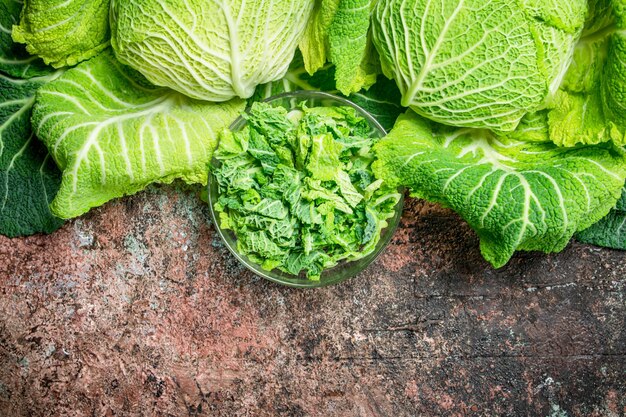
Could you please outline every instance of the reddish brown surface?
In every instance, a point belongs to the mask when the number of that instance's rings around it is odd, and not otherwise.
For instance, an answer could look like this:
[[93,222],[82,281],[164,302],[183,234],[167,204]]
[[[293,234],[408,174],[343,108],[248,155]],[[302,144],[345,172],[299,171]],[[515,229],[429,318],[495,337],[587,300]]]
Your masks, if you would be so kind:
[[193,195],[166,187],[112,203],[68,224],[54,235],[15,239],[0,238],[0,416],[92,415],[117,416],[161,415],[264,416],[375,416],[456,415],[626,416],[626,255],[573,242],[561,255],[520,254],[501,270],[493,270],[480,257],[476,237],[452,212],[410,200],[400,230],[383,256],[360,277],[333,287],[317,290],[294,290],[259,280],[241,268],[224,248],[208,222],[208,212]]

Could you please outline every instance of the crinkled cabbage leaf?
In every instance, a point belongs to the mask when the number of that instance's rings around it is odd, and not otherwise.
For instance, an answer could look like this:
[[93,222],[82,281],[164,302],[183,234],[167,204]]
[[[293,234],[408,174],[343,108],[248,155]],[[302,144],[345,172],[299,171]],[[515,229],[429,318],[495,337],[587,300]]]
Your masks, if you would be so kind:
[[31,129],[30,117],[37,89],[57,77],[58,72],[44,76],[34,77],[28,80],[17,79],[0,74],[0,234],[11,237],[29,235],[42,232],[50,233],[62,226],[62,221],[51,213],[49,204],[59,188],[61,175],[46,149],[37,139]]
[[29,235],[42,232],[51,233],[62,225],[62,221],[50,212],[49,203],[57,192],[61,181],[61,175],[46,149],[33,134],[30,121],[31,113],[37,89],[46,83],[58,77],[60,73],[47,66],[39,59],[28,54],[23,45],[15,44],[11,37],[11,27],[19,21],[22,3],[11,0],[0,0],[0,234],[11,237]]
[[328,33],[339,6],[339,0],[320,0],[315,2],[314,8],[306,27],[302,38],[299,43],[299,49],[302,54],[305,69],[309,74],[313,74],[320,69],[325,66],[328,60]]
[[346,95],[368,88],[376,82],[377,75],[380,71],[377,54],[373,46],[369,35],[370,19],[371,10],[375,2],[371,0],[321,0],[317,2],[299,46],[303,54],[306,70],[311,74],[322,68],[328,60],[336,66],[335,77],[337,90]]
[[13,26],[12,38],[17,42],[26,44],[26,48],[29,53],[41,57],[45,63],[57,67],[72,66],[96,55],[107,47],[110,41],[109,18],[109,0],[68,0],[64,1],[36,0],[25,0],[19,25]]
[[[606,67],[602,81],[602,94],[604,109],[608,119],[620,127],[622,131],[626,131],[626,3],[622,0],[612,0],[615,18],[615,32],[609,37]],[[624,140],[619,144],[626,144],[626,140]]]
[[[576,66],[572,65],[568,74],[573,72],[574,79],[592,80],[585,85],[593,85],[594,90],[581,88],[581,91],[597,91],[599,84],[601,89],[600,100],[603,114],[608,115],[604,125],[610,127],[614,135],[611,139],[616,143],[621,144],[625,142],[623,134],[625,130],[626,108],[625,104],[626,80],[624,72],[626,57],[626,52],[624,35],[626,4],[623,0],[595,0],[590,2],[590,15],[586,30],[589,35],[582,39],[588,38],[593,42],[586,42],[584,50],[580,53],[582,64]],[[590,227],[578,233],[576,237],[579,241],[605,247],[626,250],[626,189],[624,189],[622,196],[612,211],[605,217]],[[595,47],[588,47],[589,43]],[[596,92],[595,96],[600,95]]]
[[156,85],[169,87],[193,98],[214,101],[225,101],[235,97],[250,98],[257,85],[280,79],[287,71],[314,5],[314,0],[191,0],[175,2],[165,2],[157,0],[112,0],[112,44],[119,60],[141,72],[146,78]]
[[230,124],[244,107],[244,102],[240,100],[217,104],[194,100],[171,90],[150,85],[142,76],[117,62],[110,50],[66,72],[62,77],[42,87],[38,92],[32,119],[36,134],[43,140],[63,173],[61,187],[51,206],[54,213],[61,218],[75,217],[114,198],[134,193],[154,182],[167,183],[179,178],[189,183],[207,183],[207,165],[216,146],[217,132]]
[[582,36],[575,48],[572,62],[558,91],[549,104],[548,116],[549,134],[550,140],[561,146],[574,146],[578,144],[594,144],[611,141],[620,146],[626,144],[626,73],[624,65],[626,61],[626,37],[620,28],[608,0],[599,0],[590,4],[590,15]]
[[610,211],[608,215],[590,227],[576,234],[576,239],[582,242],[609,248],[626,250],[626,189],[622,195],[615,208]]
[[497,135],[488,130],[447,127],[435,124],[410,111],[400,117],[391,133],[374,147],[379,159],[374,166],[375,173],[381,178],[392,183],[409,187],[413,196],[441,203],[459,213],[479,235],[482,255],[497,268],[504,265],[516,250],[554,252],[562,250],[575,232],[588,228],[607,214],[619,199],[626,175],[626,156],[623,150],[610,144],[567,148],[559,147],[550,142],[528,142]]
[[50,68],[45,65],[41,59],[30,55],[22,44],[18,44],[14,42],[11,35],[13,26],[19,23],[20,14],[22,7],[22,3],[12,0],[0,0],[0,71],[12,77],[23,78],[30,78],[36,76],[47,75],[52,72]]

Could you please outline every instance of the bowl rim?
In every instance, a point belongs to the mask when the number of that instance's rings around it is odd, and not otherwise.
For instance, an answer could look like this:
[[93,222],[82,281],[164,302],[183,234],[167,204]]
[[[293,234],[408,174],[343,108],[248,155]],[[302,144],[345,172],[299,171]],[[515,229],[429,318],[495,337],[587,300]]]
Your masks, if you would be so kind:
[[[295,91],[281,93],[271,96],[260,101],[269,103],[283,99],[290,98],[297,98],[295,96],[310,96],[310,98],[329,99],[341,102],[345,105],[353,108],[358,111],[360,116],[364,117],[373,127],[381,133],[381,137],[385,137],[388,133],[376,118],[372,116],[369,112],[357,104],[344,97],[322,91],[312,90],[293,90]],[[228,129],[231,130],[238,128],[238,125],[246,121],[244,114],[249,113],[252,105],[248,105],[244,110],[229,126]]]
[[[230,238],[226,236],[226,231],[221,228],[219,221],[219,215],[214,208],[213,201],[215,197],[212,192],[215,182],[213,170],[209,170],[207,189],[208,193],[207,198],[212,220],[215,228],[224,244],[230,252],[242,264],[250,271],[256,275],[275,283],[294,288],[319,288],[339,283],[355,277],[367,269],[382,253],[390,243],[399,225],[402,216],[404,204],[404,187],[398,187],[399,198],[395,208],[394,215],[387,220],[388,224],[380,233],[381,240],[373,251],[364,258],[353,260],[342,260],[336,265],[323,271],[322,274],[337,268],[345,267],[351,263],[365,260],[364,264],[358,268],[355,273],[345,275],[337,274],[337,278],[327,277],[317,281],[304,278],[281,271],[275,272],[265,270],[242,254],[230,243]],[[310,98],[317,99],[331,99],[353,108],[358,112],[360,117],[364,117],[381,138],[388,133],[371,114],[361,107],[347,99],[326,92],[306,90],[296,90],[296,91],[281,93],[262,100],[262,102],[270,102],[285,99],[291,99],[305,96],[302,101]],[[235,130],[243,128],[246,122],[244,114],[250,111],[251,106],[248,106],[240,116],[231,123],[228,130]],[[213,167],[219,162],[213,156],[209,165]],[[293,276],[293,281],[286,277]],[[279,276],[285,274],[285,279]]]

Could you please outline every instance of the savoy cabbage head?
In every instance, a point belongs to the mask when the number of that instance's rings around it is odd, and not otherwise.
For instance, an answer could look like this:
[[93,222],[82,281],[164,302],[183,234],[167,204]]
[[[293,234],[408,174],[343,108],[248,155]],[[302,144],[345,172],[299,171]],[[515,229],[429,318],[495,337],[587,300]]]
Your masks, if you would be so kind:
[[111,6],[112,45],[119,60],[141,72],[146,78],[156,85],[169,87],[193,98],[215,101],[225,101],[237,96],[248,99],[253,93],[257,85],[280,79],[287,70],[313,8],[314,0],[189,0],[181,2],[165,2],[157,0],[113,0]]
[[526,113],[543,107],[548,99],[558,88],[570,61],[574,46],[582,31],[587,13],[587,0],[524,0],[513,2],[506,0],[389,0],[378,2],[374,12],[372,26],[373,40],[380,55],[383,72],[397,82],[402,94],[402,104],[424,116],[441,123],[457,126],[488,128],[500,131],[513,131]]

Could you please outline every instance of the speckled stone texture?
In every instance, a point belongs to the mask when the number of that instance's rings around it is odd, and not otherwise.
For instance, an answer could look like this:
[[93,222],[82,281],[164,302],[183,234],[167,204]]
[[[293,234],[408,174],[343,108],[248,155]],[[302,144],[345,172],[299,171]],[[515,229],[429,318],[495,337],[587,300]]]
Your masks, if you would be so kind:
[[293,290],[260,280],[237,264],[210,225],[208,210],[193,191],[155,186],[144,193],[109,204],[67,224],[56,234],[18,239],[0,238],[0,416],[424,416],[626,416],[626,254],[573,243],[561,255],[519,254],[502,270],[491,269],[481,258],[476,237],[453,212],[410,199],[399,231],[385,253],[363,275],[337,286],[316,290]]

